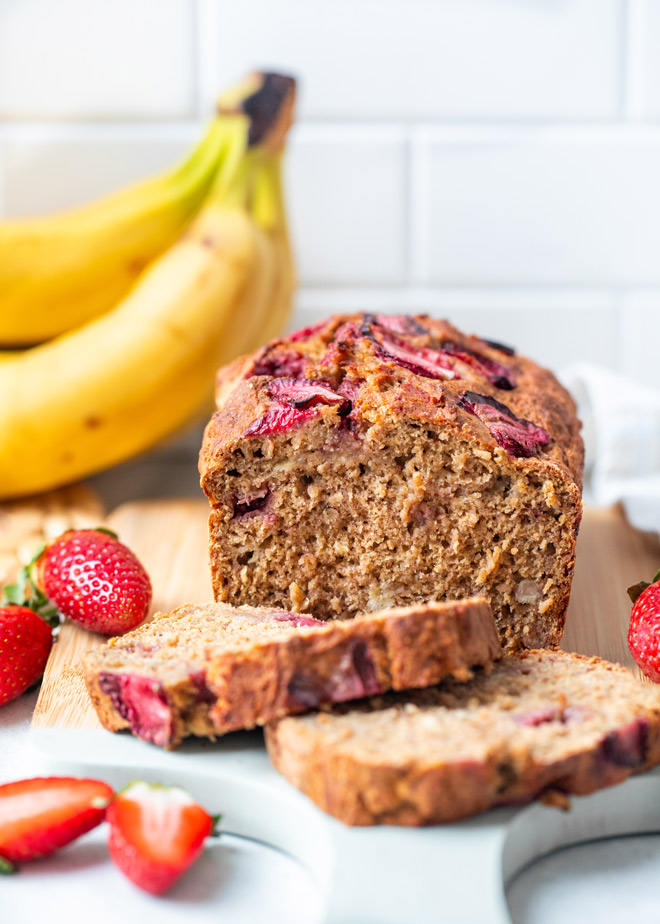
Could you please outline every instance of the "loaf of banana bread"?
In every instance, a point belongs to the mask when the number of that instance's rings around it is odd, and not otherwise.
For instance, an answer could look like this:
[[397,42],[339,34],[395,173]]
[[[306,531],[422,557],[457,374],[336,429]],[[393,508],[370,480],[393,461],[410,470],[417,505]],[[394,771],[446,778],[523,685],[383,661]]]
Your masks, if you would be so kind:
[[266,742],[274,766],[324,810],[352,825],[378,824],[419,825],[451,822],[498,805],[521,804],[542,796],[565,801],[567,794],[585,794],[617,783],[660,762],[660,695],[655,687],[640,682],[621,666],[558,651],[532,651],[506,656],[488,672],[479,672],[468,684],[448,680],[435,687],[404,694],[392,694],[300,717],[283,719],[266,726]]
[[466,681],[475,665],[487,665],[502,654],[490,606],[481,598],[453,603],[432,603],[366,615],[351,621],[322,622],[306,615],[271,609],[247,607],[234,608],[221,603],[181,607],[170,614],[159,614],[150,622],[89,652],[83,662],[85,682],[102,724],[112,732],[127,728],[134,734],[157,745],[172,748],[188,735],[213,737],[332,702],[341,702],[388,690],[427,686],[449,675]]
[[574,403],[552,374],[503,345],[463,334],[447,323],[429,318],[362,314],[336,317],[277,341],[219,371],[216,412],[207,427],[200,457],[201,484],[210,501],[210,555],[215,599],[237,605],[247,603],[310,611],[320,618],[342,617],[432,599],[458,599],[479,594],[491,601],[503,644],[509,649],[555,647],[561,639],[573,572],[576,535],[581,515],[582,444]]

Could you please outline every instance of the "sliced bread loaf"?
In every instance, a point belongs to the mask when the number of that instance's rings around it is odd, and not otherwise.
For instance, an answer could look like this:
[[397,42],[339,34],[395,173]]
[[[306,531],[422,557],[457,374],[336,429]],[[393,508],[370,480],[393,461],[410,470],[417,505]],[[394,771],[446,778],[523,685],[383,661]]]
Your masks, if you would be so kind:
[[472,666],[487,665],[502,653],[490,607],[482,598],[452,603],[433,603],[366,615],[352,621],[321,622],[309,616],[274,609],[230,606],[221,603],[182,607],[169,614],[158,614],[151,622],[90,652],[83,661],[86,685],[103,726],[112,731],[129,728],[133,734],[169,749],[191,734],[212,737],[328,703],[346,701],[393,689],[405,689],[433,684],[450,675],[460,680],[468,680]]
[[345,618],[390,606],[479,595],[491,601],[503,645],[511,649],[559,646],[569,597],[581,506],[582,444],[573,400],[551,373],[504,346],[465,335],[447,323],[422,316],[362,315],[337,315],[315,328],[296,332],[219,371],[216,413],[208,425],[200,458],[201,484],[210,501],[210,555],[215,599],[232,604],[270,605],[312,612],[319,618]]
[[584,794],[620,782],[630,775],[660,762],[660,695],[656,688],[640,683],[627,670],[599,659],[548,651],[532,651],[508,657],[464,684],[449,680],[438,686],[405,694],[393,694],[297,718],[285,718],[266,727],[266,741],[274,766],[324,810],[352,825],[378,824],[421,825],[454,821],[498,805],[524,803],[549,792]]

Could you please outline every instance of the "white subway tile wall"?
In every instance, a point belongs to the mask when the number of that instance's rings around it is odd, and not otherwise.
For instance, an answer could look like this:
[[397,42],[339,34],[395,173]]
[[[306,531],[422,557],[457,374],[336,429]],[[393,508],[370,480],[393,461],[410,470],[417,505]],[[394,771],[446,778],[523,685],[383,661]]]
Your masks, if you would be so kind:
[[471,137],[465,131],[422,129],[413,134],[413,168],[412,223],[419,235],[415,254],[417,282],[444,285],[613,285],[660,284],[660,126],[618,126],[583,129],[547,127],[476,130]]
[[622,369],[630,376],[648,385],[657,387],[660,382],[660,359],[658,345],[658,337],[660,313],[660,290],[638,290],[626,294],[623,298],[622,329]]
[[297,252],[300,265],[300,280],[303,285],[403,285],[406,281],[407,188],[407,141],[405,131],[394,127],[324,126],[303,124],[294,130],[287,170],[291,222],[296,231]]
[[466,329],[513,344],[555,369],[580,358],[617,368],[649,384],[660,384],[656,345],[660,333],[660,0],[113,0],[0,0],[0,216],[27,216],[74,205],[173,164],[195,138],[219,91],[251,69],[282,69],[301,78],[301,97],[287,165],[288,196],[301,284],[293,325],[304,324],[338,309],[420,310],[447,316]]
[[187,0],[29,0],[0,0],[0,117],[4,119],[32,120],[84,119],[93,121],[117,119],[146,120],[187,118],[195,107],[197,33],[194,4]]
[[276,68],[289,69],[304,76],[306,83],[300,110],[304,119],[431,119],[616,118],[620,94],[620,33],[624,8],[621,0],[311,0],[200,0],[207,27],[202,32],[202,99],[210,106],[218,87],[244,66],[246,52]]

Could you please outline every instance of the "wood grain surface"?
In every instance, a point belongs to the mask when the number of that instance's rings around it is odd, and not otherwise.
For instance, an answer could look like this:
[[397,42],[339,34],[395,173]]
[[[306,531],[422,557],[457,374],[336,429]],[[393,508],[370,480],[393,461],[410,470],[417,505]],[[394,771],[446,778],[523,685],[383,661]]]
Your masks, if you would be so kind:
[[54,538],[68,529],[78,529],[99,525],[105,517],[105,511],[99,496],[87,485],[75,484],[39,495],[0,503],[0,586],[13,582],[20,568],[31,560],[39,544]]
[[[578,543],[577,562],[572,595],[562,647],[566,650],[595,655],[622,663],[638,672],[627,650],[626,635],[630,606],[625,587],[641,579],[649,579],[660,567],[660,545],[653,536],[634,531],[618,509],[586,509]],[[170,610],[187,602],[202,602],[212,599],[208,564],[207,537],[208,504],[204,501],[168,501],[135,502],[119,507],[106,521],[140,557],[151,576],[154,588],[153,612]],[[86,650],[103,643],[103,638],[68,624],[63,626],[48,663],[33,720],[34,726],[100,728],[84,686],[78,662]]]
[[[184,603],[212,600],[208,557],[208,503],[204,501],[167,500],[136,502],[120,506],[105,521],[139,557],[150,575],[154,591],[150,616],[157,612],[167,612]],[[92,633],[67,622],[61,628],[47,665],[32,722],[33,726],[97,728],[101,727],[87,694],[79,664],[85,652],[104,643],[105,637]]]

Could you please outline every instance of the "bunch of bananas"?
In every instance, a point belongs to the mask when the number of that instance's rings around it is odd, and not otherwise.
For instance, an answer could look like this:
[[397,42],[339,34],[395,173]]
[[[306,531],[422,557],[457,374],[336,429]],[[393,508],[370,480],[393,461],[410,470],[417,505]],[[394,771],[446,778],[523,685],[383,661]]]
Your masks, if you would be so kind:
[[0,345],[13,348],[0,352],[0,498],[16,497],[64,484],[126,459],[151,446],[209,407],[216,367],[280,334],[288,318],[294,287],[294,274],[283,206],[281,164],[285,138],[291,122],[295,85],[293,79],[275,74],[256,74],[219,100],[218,113],[201,143],[179,169],[59,218],[0,225]]

